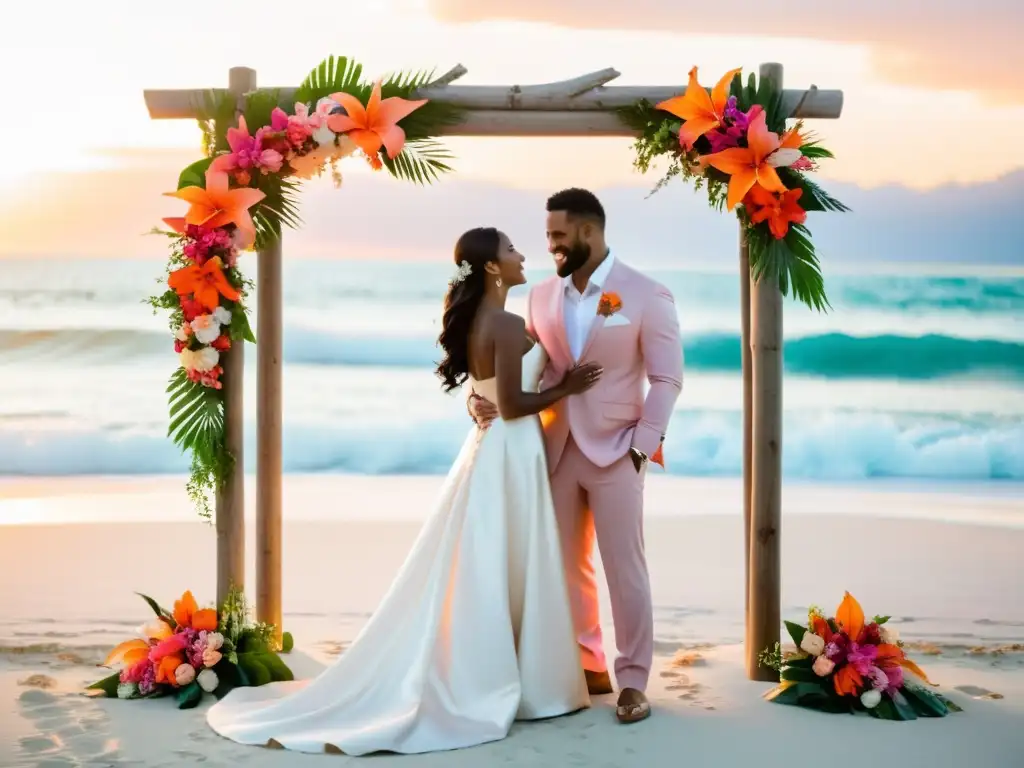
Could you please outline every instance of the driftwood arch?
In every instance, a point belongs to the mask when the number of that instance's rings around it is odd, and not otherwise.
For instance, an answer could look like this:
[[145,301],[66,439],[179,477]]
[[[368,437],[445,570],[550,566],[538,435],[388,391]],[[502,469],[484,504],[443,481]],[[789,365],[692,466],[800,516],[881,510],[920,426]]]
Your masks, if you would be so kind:
[[[775,279],[751,280],[747,245],[741,226],[739,252],[743,389],[744,501],[746,584],[746,669],[750,679],[777,680],[777,672],[758,665],[758,652],[780,641],[780,576],[782,405],[782,295]],[[465,109],[461,122],[444,128],[443,135],[545,137],[636,135],[615,112],[642,99],[657,103],[686,91],[684,86],[606,86],[620,74],[611,68],[559,82],[522,86],[451,85],[468,71],[460,65],[416,92],[415,96],[449,104]],[[258,620],[282,626],[282,340],[281,239],[276,239],[258,252],[257,306],[256,607]],[[245,574],[243,387],[244,344],[237,344],[223,357],[226,448],[235,456],[236,470],[216,493],[217,599],[222,601],[231,585],[243,587]],[[234,98],[237,116],[243,113],[248,95],[258,90],[255,69],[237,67],[230,69],[227,89],[145,90],[144,97],[151,119],[197,119],[207,93]],[[842,112],[843,92],[815,87],[783,90],[783,111],[792,118],[837,119]],[[768,62],[760,66],[760,76],[782,90],[783,66]],[[296,88],[267,88],[283,102],[291,101]]]

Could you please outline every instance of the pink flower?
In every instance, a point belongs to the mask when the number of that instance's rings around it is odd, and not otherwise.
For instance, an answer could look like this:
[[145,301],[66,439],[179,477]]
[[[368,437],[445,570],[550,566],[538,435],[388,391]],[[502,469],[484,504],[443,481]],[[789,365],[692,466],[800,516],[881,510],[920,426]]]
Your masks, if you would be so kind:
[[883,670],[888,679],[888,692],[893,693],[903,687],[904,679],[903,670],[901,666],[886,666]]
[[140,683],[145,677],[147,670],[153,670],[153,663],[147,658],[139,661],[130,667],[126,668],[121,672],[120,679],[122,683],[132,682],[135,683]]
[[866,676],[871,682],[873,687],[884,692],[889,685],[889,679],[884,670],[876,666],[872,666],[868,671]]
[[186,647],[188,643],[188,639],[184,633],[178,633],[172,635],[154,646],[150,651],[149,656],[149,660],[155,664],[159,663],[164,657],[183,651]]
[[239,117],[239,127],[227,129],[227,138],[231,152],[217,157],[210,166],[212,170],[230,173],[247,173],[251,168],[268,173],[275,173],[279,172],[284,160],[283,156],[275,150],[262,147],[262,135],[267,129],[259,129],[255,136],[250,135],[244,117]]
[[186,686],[193,682],[196,676],[196,672],[192,665],[186,662],[179,665],[174,671],[175,681],[178,686]]
[[873,662],[877,655],[877,646],[871,645],[861,645],[851,641],[847,657],[847,661],[855,668],[857,672],[863,676],[869,675],[874,666]]
[[222,659],[222,655],[218,650],[208,649],[203,654],[203,662],[204,666],[210,668],[215,666]]
[[805,156],[802,156],[788,167],[792,169],[797,170],[812,170],[814,166],[811,160]]
[[816,657],[812,667],[813,671],[820,677],[825,677],[831,674],[835,667],[835,663],[824,655]]

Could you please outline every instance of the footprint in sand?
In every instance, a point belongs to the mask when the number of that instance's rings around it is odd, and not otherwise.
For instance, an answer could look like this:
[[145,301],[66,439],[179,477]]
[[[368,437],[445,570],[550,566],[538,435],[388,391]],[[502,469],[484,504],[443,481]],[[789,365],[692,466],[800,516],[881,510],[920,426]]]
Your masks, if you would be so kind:
[[670,669],[661,672],[660,676],[670,681],[665,687],[667,691],[676,692],[677,698],[702,706],[707,705],[703,698],[704,688],[700,683],[691,681],[688,675],[677,669]]
[[82,697],[79,693],[59,692],[33,687],[18,696],[18,712],[27,720],[33,723],[38,732],[20,739],[20,749],[23,759],[36,761],[38,765],[82,764],[101,761],[105,764],[116,764],[119,759],[117,743],[104,737],[109,730],[106,716],[94,701]]
[[983,700],[996,700],[1004,698],[1003,694],[986,689],[982,687],[971,685],[961,685],[954,688],[976,699]]

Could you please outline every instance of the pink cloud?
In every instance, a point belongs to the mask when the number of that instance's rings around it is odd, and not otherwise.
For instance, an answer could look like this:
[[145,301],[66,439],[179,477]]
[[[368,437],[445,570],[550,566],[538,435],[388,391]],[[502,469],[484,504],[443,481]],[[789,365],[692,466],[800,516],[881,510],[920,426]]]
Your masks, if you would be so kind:
[[428,0],[429,9],[437,19],[452,22],[471,22],[497,19],[551,23],[573,28],[668,31],[683,34],[735,35],[783,37],[868,45],[873,67],[880,77],[893,84],[924,88],[973,91],[993,105],[1024,104],[1024,47],[1018,42],[1024,27],[1024,4],[1014,0],[932,0],[926,4],[916,0],[865,0],[839,3],[783,2],[767,5],[757,0],[731,0],[724,11],[711,3],[681,3],[677,0],[558,0],[516,0]]

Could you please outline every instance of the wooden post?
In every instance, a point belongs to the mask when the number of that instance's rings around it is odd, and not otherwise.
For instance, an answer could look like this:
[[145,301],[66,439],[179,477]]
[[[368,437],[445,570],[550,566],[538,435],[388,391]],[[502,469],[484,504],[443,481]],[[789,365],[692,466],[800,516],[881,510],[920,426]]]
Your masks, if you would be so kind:
[[[216,592],[218,606],[222,603],[232,588],[244,589],[245,569],[245,517],[244,494],[245,486],[244,451],[244,341],[238,341],[227,351],[221,354],[222,375],[225,419],[225,448],[234,458],[233,470],[216,492],[217,579]],[[229,72],[229,90],[236,100],[236,117],[244,111],[246,93],[257,88],[256,71],[243,67],[234,67]],[[219,133],[226,128],[217,125],[216,129]]]
[[751,299],[750,280],[749,247],[744,224],[740,221],[739,228],[740,239],[739,258],[741,341],[741,372],[743,384],[742,447],[744,549],[745,622],[746,642],[750,642],[750,568],[751,516],[751,455],[752,383],[750,335],[750,303]]
[[[781,610],[780,550],[781,518],[782,377],[782,295],[775,277],[763,277],[751,286],[752,435],[751,509],[749,598],[750,603],[748,643],[746,649],[748,678],[756,680],[778,681],[778,672],[758,664],[758,654],[763,650],[773,648],[780,638]],[[760,77],[774,82],[776,88],[782,88],[783,69],[780,64],[761,64]]]
[[275,637],[279,645],[282,632],[282,429],[282,245],[279,237],[258,252],[257,293],[258,297],[257,340],[257,494],[256,502],[257,548],[256,572],[257,584],[256,616],[259,621],[275,625]]

